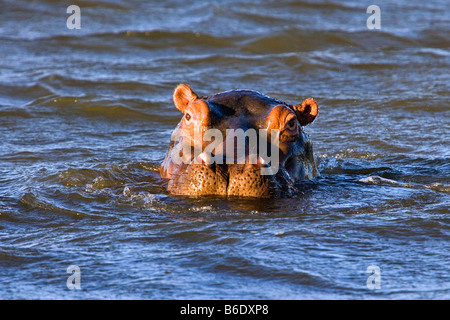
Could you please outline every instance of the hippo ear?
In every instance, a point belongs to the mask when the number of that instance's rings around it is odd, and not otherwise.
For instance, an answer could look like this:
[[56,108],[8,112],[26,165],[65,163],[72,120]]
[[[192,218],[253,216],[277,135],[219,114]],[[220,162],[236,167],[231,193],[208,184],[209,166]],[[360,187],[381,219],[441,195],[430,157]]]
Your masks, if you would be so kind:
[[187,85],[185,84],[179,84],[174,91],[173,98],[175,106],[184,114],[187,106],[198,98],[197,94]]
[[318,106],[314,99],[310,98],[306,99],[300,104],[293,106],[293,109],[295,112],[298,120],[301,125],[304,126],[314,121],[318,113]]

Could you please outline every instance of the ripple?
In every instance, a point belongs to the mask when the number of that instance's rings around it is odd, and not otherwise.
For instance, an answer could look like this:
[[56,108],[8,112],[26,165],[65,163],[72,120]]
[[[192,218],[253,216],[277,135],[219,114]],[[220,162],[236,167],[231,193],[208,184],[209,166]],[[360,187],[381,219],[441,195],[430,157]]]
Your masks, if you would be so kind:
[[36,209],[42,209],[48,211],[54,212],[65,215],[70,216],[76,217],[91,216],[91,214],[87,214],[82,212],[76,211],[75,210],[57,206],[43,200],[39,200],[35,194],[31,193],[25,193],[22,197],[19,202],[29,207]]
[[[34,1],[16,0],[3,5],[0,43],[0,267],[7,280],[0,282],[2,298],[92,298],[183,299],[187,297],[229,299],[254,297],[266,299],[448,298],[448,243],[449,232],[448,73],[448,1],[404,0],[382,6],[382,30],[367,30],[367,5],[356,1],[190,1],[78,1],[82,11],[82,30],[68,30],[65,25],[66,14],[57,0]],[[158,167],[167,150],[171,133],[181,116],[172,103],[173,88],[180,82],[191,83],[196,92],[206,94],[237,88],[254,89],[293,103],[313,95],[320,104],[320,116],[306,130],[313,140],[322,176],[300,185],[301,194],[289,199],[227,199],[216,197],[195,198],[172,196],[166,192],[167,181],[159,177]],[[66,270],[71,263],[82,267],[82,290],[76,293],[65,288]],[[368,291],[366,268],[374,263],[382,268],[382,290]]]
[[386,186],[390,186],[406,188],[427,188],[437,192],[450,193],[450,184],[434,183],[425,185],[409,183],[405,183],[390,179],[385,178],[378,176],[368,176],[370,177],[360,179],[359,181],[368,184]]
[[[38,98],[27,104],[28,107],[33,108],[42,114],[48,114],[55,115],[55,111],[60,115],[65,115],[70,114],[90,118],[98,118],[99,116],[111,119],[124,120],[146,120],[165,121],[170,117],[155,113],[152,106],[159,105],[140,100],[121,99],[121,101],[113,100],[102,97],[92,96],[67,96],[51,95]],[[43,109],[43,107],[53,109],[49,110]]]

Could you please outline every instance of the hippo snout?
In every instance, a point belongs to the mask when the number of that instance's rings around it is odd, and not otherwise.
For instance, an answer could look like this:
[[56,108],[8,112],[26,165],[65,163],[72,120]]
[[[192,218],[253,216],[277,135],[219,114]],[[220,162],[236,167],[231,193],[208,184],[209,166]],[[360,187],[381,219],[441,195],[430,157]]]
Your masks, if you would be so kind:
[[[261,160],[254,164],[249,163],[243,164],[239,164],[213,163],[209,164],[205,162],[185,164],[181,166],[173,173],[168,185],[168,189],[169,193],[195,196],[210,195],[231,196],[265,198],[284,196],[291,196],[297,192],[287,172],[284,168],[279,169],[277,173],[272,175],[261,175],[261,167],[268,167]],[[201,158],[206,157],[202,153]]]

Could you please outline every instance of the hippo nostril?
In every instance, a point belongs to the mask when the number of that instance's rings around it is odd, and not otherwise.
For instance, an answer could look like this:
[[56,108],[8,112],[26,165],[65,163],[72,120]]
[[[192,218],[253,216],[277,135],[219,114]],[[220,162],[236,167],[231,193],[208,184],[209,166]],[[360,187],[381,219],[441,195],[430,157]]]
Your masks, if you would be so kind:
[[258,167],[262,167],[266,166],[266,162],[262,157],[258,156],[257,159],[256,163],[254,164]]
[[212,160],[213,156],[211,153],[202,152],[197,158],[197,162],[200,163],[212,164]]

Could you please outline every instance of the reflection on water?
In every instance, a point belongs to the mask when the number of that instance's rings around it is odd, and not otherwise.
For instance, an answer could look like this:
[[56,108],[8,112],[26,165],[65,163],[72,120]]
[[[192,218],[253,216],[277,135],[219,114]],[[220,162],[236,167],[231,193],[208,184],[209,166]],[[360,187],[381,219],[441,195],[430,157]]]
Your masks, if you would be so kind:
[[[368,30],[366,26],[368,2],[251,1],[246,3],[197,1],[140,2],[120,1],[81,3],[81,30],[66,29],[66,6],[55,2],[8,1],[0,14],[0,194],[0,290],[4,299],[64,298],[153,299],[315,299],[319,298],[448,299],[449,295],[449,122],[449,14],[444,0],[431,3],[412,1],[381,2],[381,30]],[[322,176],[299,187],[301,193],[294,198],[273,200],[175,197],[168,195],[157,169],[165,155],[172,131],[181,117],[171,101],[172,91],[179,82],[189,83],[200,96],[240,88],[254,89],[293,104],[311,96],[319,102],[319,118],[305,129],[312,137]],[[69,265],[78,265],[82,273],[81,290],[69,290],[66,285]],[[382,280],[380,290],[367,288],[367,266],[380,266]]]

